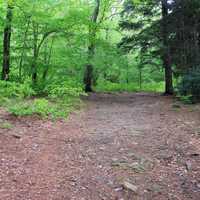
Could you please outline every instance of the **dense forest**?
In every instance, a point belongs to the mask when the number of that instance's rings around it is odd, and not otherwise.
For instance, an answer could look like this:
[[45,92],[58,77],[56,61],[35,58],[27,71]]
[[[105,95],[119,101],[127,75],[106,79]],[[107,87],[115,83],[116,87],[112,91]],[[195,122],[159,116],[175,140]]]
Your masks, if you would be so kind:
[[84,92],[103,91],[147,91],[162,92],[167,95],[175,94],[185,101],[192,102],[198,101],[200,93],[199,81],[200,73],[199,67],[200,33],[199,15],[200,2],[196,0],[191,1],[187,0],[97,0],[92,1],[86,0],[44,0],[40,1],[30,0],[0,0],[0,43],[1,77],[0,88],[2,105],[6,106],[11,113],[18,114],[28,114],[33,112],[32,104],[38,107],[40,113],[40,107],[48,107],[48,104],[52,104],[52,110],[47,112],[63,115],[64,113],[59,111],[58,107],[70,107]]

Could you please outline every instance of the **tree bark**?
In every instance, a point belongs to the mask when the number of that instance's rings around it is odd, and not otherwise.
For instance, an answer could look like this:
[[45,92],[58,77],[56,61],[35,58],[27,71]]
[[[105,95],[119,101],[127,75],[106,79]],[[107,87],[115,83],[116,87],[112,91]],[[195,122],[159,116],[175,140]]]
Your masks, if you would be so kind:
[[7,9],[6,24],[4,30],[3,48],[3,58],[2,75],[2,80],[9,80],[10,64],[10,46],[11,40],[12,18],[12,11],[13,7],[9,5],[8,5]]
[[171,60],[170,49],[168,39],[167,19],[168,15],[168,5],[167,0],[162,0],[162,25],[161,23],[162,28],[162,32],[163,48],[163,64],[165,71],[165,94],[168,95],[172,95],[174,91],[173,90],[173,77],[172,64]]
[[142,89],[142,67],[139,67],[139,86],[141,92]]
[[96,26],[99,13],[100,9],[100,0],[96,0],[96,5],[93,14],[91,18],[91,24],[89,28],[89,38],[88,55],[88,64],[86,64],[85,69],[84,80],[85,88],[85,92],[92,92],[93,73],[93,64],[92,66],[91,61],[94,55],[95,51],[95,46],[96,30]]
[[39,26],[38,24],[33,22],[33,52],[32,69],[32,80],[33,84],[36,84],[37,82],[38,72],[36,71],[38,71],[37,67],[37,63],[40,53],[40,49],[41,51],[42,46],[45,41],[50,35],[51,34],[55,32],[55,30],[50,31],[46,32],[43,34],[41,39],[39,39]]
[[26,29],[24,33],[23,40],[22,50],[19,63],[19,78],[21,82],[22,79],[22,70],[23,64],[25,53],[26,49],[25,51],[26,46],[27,38],[30,25],[30,17],[27,22],[27,24]]
[[45,66],[46,66],[44,70],[43,74],[42,78],[43,76],[43,81],[45,81],[48,73],[49,67],[51,60],[52,53],[53,49],[54,38],[53,37],[50,45],[49,54],[50,55],[46,55],[49,53],[47,52],[48,46],[47,49],[46,48],[45,52],[46,50],[44,60]]
[[35,85],[37,81],[37,61],[39,52],[38,51],[38,25],[33,22],[33,54],[32,67],[31,65],[32,71],[32,81]]

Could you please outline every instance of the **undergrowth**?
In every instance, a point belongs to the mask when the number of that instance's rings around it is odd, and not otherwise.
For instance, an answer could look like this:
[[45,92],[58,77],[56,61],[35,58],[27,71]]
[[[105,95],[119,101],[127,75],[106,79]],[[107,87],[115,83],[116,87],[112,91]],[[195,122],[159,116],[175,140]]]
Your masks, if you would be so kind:
[[138,84],[134,83],[116,83],[106,82],[102,82],[97,85],[95,89],[98,92],[142,92],[140,91],[147,92],[160,92],[164,91],[164,84],[163,82],[157,83],[155,82],[145,83],[141,86],[143,87],[141,89]]
[[16,116],[22,116],[37,115],[44,118],[50,118],[54,119],[59,118],[66,118],[71,111],[81,103],[80,98],[81,95],[85,95],[81,87],[72,86],[67,82],[63,82],[62,84],[54,83],[50,84],[41,91],[33,89],[32,85],[28,82],[22,83],[24,84],[10,82],[0,81],[0,106],[5,107],[8,112]]

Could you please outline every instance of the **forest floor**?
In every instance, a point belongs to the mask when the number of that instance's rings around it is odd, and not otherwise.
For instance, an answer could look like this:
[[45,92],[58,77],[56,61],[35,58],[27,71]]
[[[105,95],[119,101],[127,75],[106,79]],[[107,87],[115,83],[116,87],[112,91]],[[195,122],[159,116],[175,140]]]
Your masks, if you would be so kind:
[[0,200],[200,200],[200,105],[188,106],[176,103],[174,99],[156,94],[137,93],[133,94],[121,93],[117,94],[93,94],[86,98],[84,108],[80,111],[72,114],[67,121],[62,120],[53,122],[32,117],[27,118],[16,118],[2,111],[0,115],[1,121],[7,121],[13,125],[9,129],[4,126],[0,128]]

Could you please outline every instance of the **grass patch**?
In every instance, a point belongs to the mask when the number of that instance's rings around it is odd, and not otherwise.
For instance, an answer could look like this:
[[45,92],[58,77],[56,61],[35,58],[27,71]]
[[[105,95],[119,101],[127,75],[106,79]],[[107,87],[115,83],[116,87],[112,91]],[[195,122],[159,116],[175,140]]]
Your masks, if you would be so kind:
[[0,127],[1,129],[5,129],[9,130],[13,128],[14,127],[11,123],[7,122],[2,122],[0,123]]
[[164,90],[164,83],[162,82],[158,83],[154,82],[148,83],[143,84],[142,89],[137,85],[139,84],[132,83],[128,84],[124,83],[116,83],[106,82],[102,82],[97,85],[95,89],[98,92],[143,92],[163,92]]
[[41,90],[36,87],[37,86],[33,87],[30,83],[26,82],[22,84],[4,81],[0,81],[0,106],[4,107],[10,113],[16,116],[26,116],[35,115],[39,116],[43,118],[50,118],[54,119],[59,118],[66,118],[70,112],[76,109],[81,102],[80,97],[82,95],[86,95],[83,91],[81,86],[73,85],[69,85],[71,84],[67,82],[57,83],[52,83],[47,85]]
[[47,98],[37,98],[33,99],[29,99],[17,100],[17,101],[13,99],[8,103],[7,108],[8,112],[16,116],[28,116],[35,115],[39,116],[43,118],[49,118],[53,119],[60,118],[67,118],[67,117],[71,111],[72,112],[75,108],[75,106],[77,110],[77,105],[79,105],[80,101],[76,99],[70,100],[66,102],[64,101],[55,100],[53,101]]

